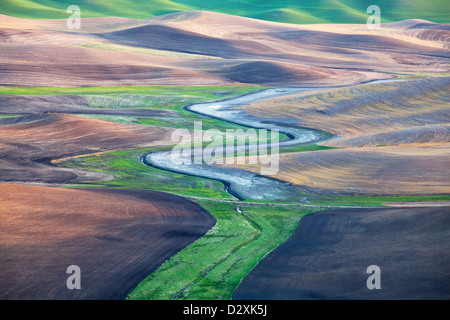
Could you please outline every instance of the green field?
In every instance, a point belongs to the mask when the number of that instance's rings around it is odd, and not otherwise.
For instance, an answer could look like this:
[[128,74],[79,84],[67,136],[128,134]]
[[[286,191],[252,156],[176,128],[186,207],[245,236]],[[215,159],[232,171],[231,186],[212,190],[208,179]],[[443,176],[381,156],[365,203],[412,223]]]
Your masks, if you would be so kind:
[[139,102],[145,102],[138,107],[152,107],[156,106],[170,108],[175,105],[204,102],[212,100],[221,100],[229,98],[233,96],[245,94],[266,88],[250,85],[246,86],[117,86],[95,87],[22,87],[0,86],[0,94],[21,95],[74,95],[90,97],[103,97],[103,100],[93,100],[93,106],[102,107],[103,103],[112,104],[104,107],[119,107],[124,108],[131,103],[134,103],[133,98],[144,96]]
[[81,10],[81,17],[96,17],[115,16],[142,19],[180,11],[200,10],[211,11],[265,20],[299,24],[322,23],[365,23],[369,15],[365,12],[369,6],[374,4],[380,6],[382,23],[410,19],[423,19],[438,23],[449,23],[450,2],[446,0],[435,0],[431,1],[423,0],[398,1],[380,0],[374,2],[370,0],[283,0],[275,1],[253,0],[214,0],[210,1],[192,0],[154,0],[150,1],[132,0],[121,0],[111,1],[99,0],[95,1],[89,0],[70,1],[38,0],[2,0],[1,14],[25,18],[42,19],[65,19],[70,15],[65,11],[69,5],[77,4]]
[[243,279],[264,256],[288,239],[295,229],[302,216],[315,210],[310,208],[290,207],[242,206],[242,213],[237,213],[235,204],[213,202],[204,200],[197,202],[214,215],[217,221],[216,225],[202,238],[169,259],[157,270],[146,279],[129,295],[129,299],[146,299],[159,300],[184,299],[195,300],[218,299],[222,300],[230,299],[233,292]]

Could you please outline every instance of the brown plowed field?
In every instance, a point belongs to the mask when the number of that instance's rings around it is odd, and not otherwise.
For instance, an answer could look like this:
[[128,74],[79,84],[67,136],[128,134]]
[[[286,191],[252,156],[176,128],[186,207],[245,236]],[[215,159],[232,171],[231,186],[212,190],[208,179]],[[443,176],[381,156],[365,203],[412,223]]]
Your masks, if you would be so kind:
[[[205,234],[215,223],[215,219],[201,207],[180,197],[154,191],[132,190],[76,190],[9,184],[0,184],[0,299],[123,299],[134,287],[168,258],[175,253]],[[66,274],[66,268],[71,265],[78,265],[81,270],[81,289],[68,290],[66,281],[70,274]]]
[[[233,295],[233,299],[281,300],[338,299],[400,299],[404,300],[419,299],[436,299],[449,300],[450,293],[450,206],[440,208],[414,208],[342,209],[317,212],[303,217],[292,237],[262,260],[246,277]],[[367,268],[373,264],[380,268],[380,289],[367,289],[366,282],[370,274],[366,273]]]
[[0,181],[40,182],[61,184],[79,182],[89,180],[100,180],[112,178],[108,174],[89,172],[75,169],[59,168],[50,164],[51,160],[66,157],[123,149],[170,144],[170,135],[171,129],[131,124],[115,123],[71,115],[59,114],[38,114],[0,120],[0,164]]

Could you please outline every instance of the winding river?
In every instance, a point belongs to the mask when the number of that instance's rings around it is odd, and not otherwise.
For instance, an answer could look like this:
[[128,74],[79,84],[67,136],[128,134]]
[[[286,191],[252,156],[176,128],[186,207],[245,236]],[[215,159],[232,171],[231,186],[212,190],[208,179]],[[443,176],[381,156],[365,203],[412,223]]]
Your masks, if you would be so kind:
[[[156,152],[145,155],[142,159],[142,163],[164,170],[221,181],[225,186],[225,190],[239,199],[264,200],[281,200],[296,197],[297,193],[291,188],[289,183],[248,171],[224,166],[215,166],[204,163],[196,164],[190,156],[188,160],[179,158],[174,158],[172,150]],[[288,125],[294,123],[289,119],[277,119],[276,123],[267,119],[253,116],[237,108],[253,102],[292,94],[316,90],[316,88],[277,88],[275,89],[268,89],[219,102],[195,104],[186,107],[187,110],[206,116],[257,129],[278,130],[288,136],[289,140],[280,141],[278,146],[292,146],[311,142],[319,140],[321,137],[317,132]],[[204,148],[192,148],[192,155],[203,152]],[[223,155],[227,153],[227,147],[223,147]],[[251,144],[247,144],[246,151],[250,148]],[[271,147],[267,143],[265,147]]]

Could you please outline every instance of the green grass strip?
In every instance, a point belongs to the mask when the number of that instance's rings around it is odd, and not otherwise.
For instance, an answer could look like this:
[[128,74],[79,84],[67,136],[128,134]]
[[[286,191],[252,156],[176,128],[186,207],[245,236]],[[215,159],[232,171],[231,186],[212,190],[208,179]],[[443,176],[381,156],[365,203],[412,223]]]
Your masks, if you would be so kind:
[[402,202],[406,203],[411,202],[429,202],[450,201],[450,195],[434,195],[390,196],[374,196],[354,195],[356,196],[346,195],[329,196],[325,195],[311,195],[309,198],[309,203],[307,204],[314,205],[349,206],[371,206],[378,207],[386,206],[386,203],[397,202]]
[[186,96],[212,98],[233,96],[234,95],[248,93],[265,87],[249,85],[247,86],[115,86],[93,87],[24,87],[0,86],[0,94],[23,95],[118,95],[123,94],[130,95],[134,94],[157,95],[179,95]]
[[318,209],[296,207],[266,206],[249,206],[241,207],[242,213],[237,213],[235,204],[214,202],[215,201],[197,201],[216,218],[217,224],[202,238],[170,258],[161,267],[140,283],[134,291],[129,295],[128,299],[139,300],[145,299],[158,300],[183,299],[196,300],[218,299],[223,300],[231,299],[232,294],[246,275],[255,267],[257,263],[278,246],[287,240],[296,228],[301,217]]

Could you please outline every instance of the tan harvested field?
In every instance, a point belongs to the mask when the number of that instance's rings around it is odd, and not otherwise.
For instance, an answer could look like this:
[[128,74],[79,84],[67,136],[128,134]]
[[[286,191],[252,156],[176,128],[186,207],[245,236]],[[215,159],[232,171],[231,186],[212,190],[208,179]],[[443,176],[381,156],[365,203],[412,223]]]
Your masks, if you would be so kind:
[[118,18],[98,18],[82,19],[80,30],[68,30],[64,20],[26,20],[0,15],[0,53],[3,85],[92,86],[121,85],[171,85],[188,83],[201,85],[244,83],[284,86],[330,86],[354,84],[376,79],[390,79],[392,75],[378,72],[445,72],[449,70],[448,31],[444,26],[419,20],[412,20],[384,25],[380,30],[368,30],[365,25],[294,25],[262,21],[210,12],[196,11],[168,15],[144,20],[137,20]]
[[[423,146],[363,148],[351,148],[306,152],[281,154],[279,160],[279,171],[271,177],[292,183],[296,189],[317,193],[349,195],[417,195],[450,194],[449,174],[450,160],[450,143],[431,146]],[[262,165],[256,164],[250,165],[247,158],[245,164],[234,166],[259,173]]]
[[450,190],[448,171],[450,164],[450,144],[446,144],[446,153],[436,156],[431,149],[430,154],[414,155],[407,155],[397,152],[397,148],[388,147],[375,150],[369,148],[336,150],[291,154],[281,157],[280,164],[280,170],[277,177],[309,190],[341,194],[380,195],[411,195],[448,194]]
[[[201,207],[187,200],[176,196],[154,191],[142,190],[107,190],[103,189],[87,190],[75,190],[2,183],[0,187],[0,258],[1,262],[0,282],[2,286],[0,299],[123,299],[144,278],[169,257],[206,233],[215,223],[215,219]],[[70,275],[65,272],[69,265],[79,265],[81,272],[81,290],[69,290],[65,282]]]
[[170,137],[171,129],[131,124],[115,123],[71,115],[59,114],[38,114],[0,120],[0,169],[0,181],[40,182],[62,184],[72,182],[80,182],[88,180],[111,179],[112,177],[108,174],[65,168],[61,168],[51,165],[51,161],[60,158],[123,149],[161,145],[170,144]]
[[[323,193],[369,195],[409,195],[450,194],[450,174],[450,101],[449,92],[450,77],[436,78],[360,85],[346,88],[320,90],[313,93],[295,95],[247,105],[242,109],[255,116],[273,119],[278,122],[295,120],[297,126],[318,129],[333,133],[336,137],[319,143],[326,146],[339,147],[339,149],[300,153],[280,154],[280,170],[274,177],[291,183],[303,190]],[[249,165],[248,159],[245,165],[236,166],[260,173],[260,165]]]
[[275,119],[281,122],[285,119],[294,120],[297,126],[322,130],[330,132],[337,137],[321,143],[328,146],[341,147],[355,147],[386,145],[398,145],[415,143],[438,142],[448,142],[450,117],[450,77],[433,78],[366,84],[341,88],[319,90],[313,93],[300,94],[253,103],[242,108],[248,113],[261,117]]

